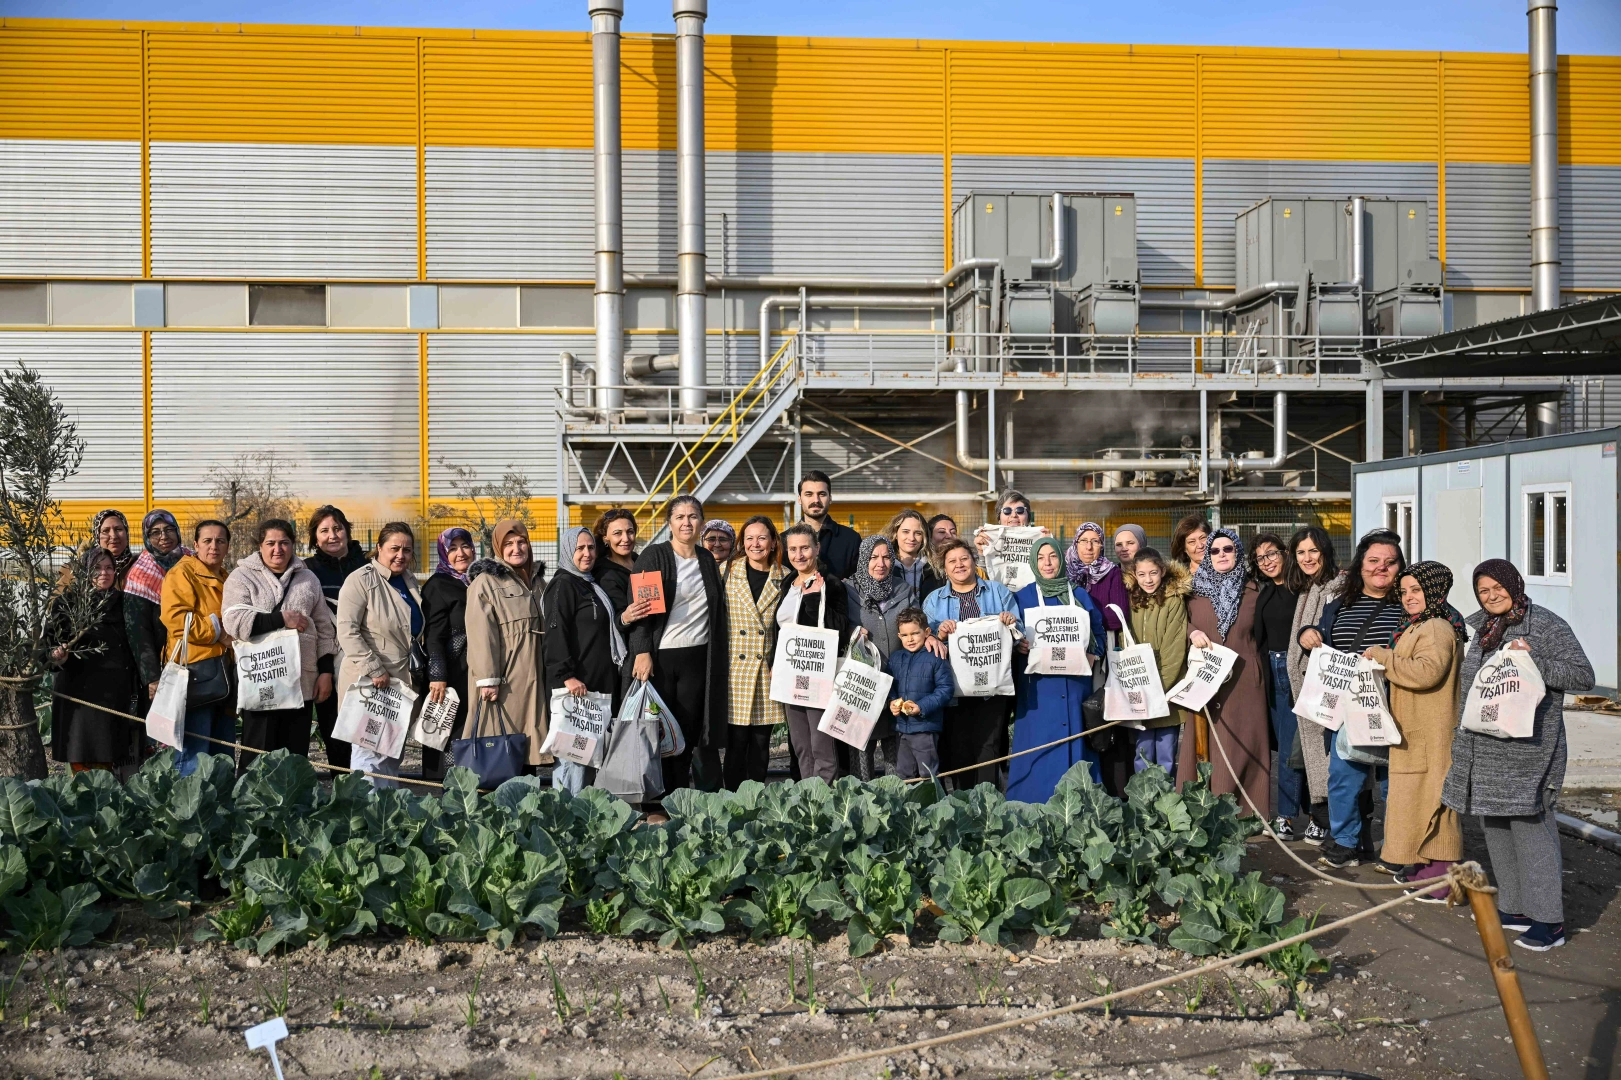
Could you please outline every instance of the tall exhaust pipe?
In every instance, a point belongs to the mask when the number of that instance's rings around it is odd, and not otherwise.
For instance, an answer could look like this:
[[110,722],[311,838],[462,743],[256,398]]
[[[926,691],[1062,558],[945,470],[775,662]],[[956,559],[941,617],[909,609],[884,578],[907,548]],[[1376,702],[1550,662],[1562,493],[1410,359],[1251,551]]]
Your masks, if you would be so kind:
[[[1560,245],[1558,170],[1558,81],[1556,27],[1556,3],[1552,0],[1528,0],[1530,110],[1531,114],[1531,267],[1533,312],[1550,310],[1560,306]],[[1527,436],[1557,434],[1559,427],[1559,402],[1555,400],[1527,401]]]
[[704,26],[707,15],[707,0],[673,0],[673,12],[677,27],[678,145],[678,270],[677,304],[679,405],[685,422],[703,422],[706,402],[706,305],[707,299],[705,235]]
[[592,27],[595,215],[595,274],[594,293],[597,393],[595,405],[600,410],[617,411],[624,407],[624,317],[620,27],[623,11],[623,0],[588,0]]

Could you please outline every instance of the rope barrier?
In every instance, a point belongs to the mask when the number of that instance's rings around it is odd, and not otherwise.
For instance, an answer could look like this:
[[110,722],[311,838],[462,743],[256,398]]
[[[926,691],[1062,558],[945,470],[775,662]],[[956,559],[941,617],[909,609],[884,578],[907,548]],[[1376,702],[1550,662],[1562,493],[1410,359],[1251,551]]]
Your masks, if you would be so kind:
[[919,777],[903,781],[908,784],[920,783],[928,779],[937,779],[974,771],[983,767],[1000,763],[1080,739],[1123,723],[1122,720],[1108,722],[1075,735],[1065,737],[1040,745],[968,766],[933,774],[932,777]]

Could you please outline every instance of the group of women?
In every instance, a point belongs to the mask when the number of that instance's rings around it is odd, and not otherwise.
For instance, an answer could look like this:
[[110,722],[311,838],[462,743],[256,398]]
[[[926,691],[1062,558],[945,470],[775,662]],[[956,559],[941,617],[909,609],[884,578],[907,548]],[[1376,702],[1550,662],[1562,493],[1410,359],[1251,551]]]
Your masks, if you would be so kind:
[[[1194,513],[1179,523],[1165,555],[1150,547],[1142,527],[1082,524],[1069,545],[1043,534],[1029,552],[1029,584],[1015,592],[981,573],[988,538],[961,539],[950,516],[905,511],[860,544],[854,571],[840,580],[821,559],[825,530],[753,516],[735,530],[685,495],[667,507],[668,538],[638,550],[636,518],[623,509],[561,535],[558,572],[547,582],[523,523],[503,520],[492,529],[483,559],[469,530],[451,527],[438,534],[433,572],[419,583],[415,535],[406,523],[386,524],[368,554],[338,507],[321,506],[306,525],[307,558],[290,521],[260,522],[255,552],[228,570],[229,526],[211,519],[194,526],[189,547],[173,514],[156,509],[142,519],[137,551],[124,515],[104,510],[93,522],[94,545],[77,566],[101,599],[84,647],[57,651],[55,756],[75,768],[134,769],[147,751],[139,727],[109,713],[143,714],[169,661],[192,668],[180,769],[189,773],[200,754],[241,743],[240,769],[259,751],[309,752],[312,718],[333,764],[364,770],[382,784],[399,774],[399,760],[334,737],[339,701],[349,688],[400,683],[435,702],[455,693],[454,730],[462,739],[505,731],[528,735],[528,767],[552,766],[552,783],[578,791],[590,771],[543,753],[550,693],[609,695],[616,713],[634,679],[650,682],[681,727],[686,749],[662,760],[663,789],[731,787],[766,778],[773,729],[786,724],[795,776],[868,778],[896,768],[896,733],[887,711],[863,751],[820,731],[821,711],[775,702],[769,692],[777,638],[786,625],[820,626],[886,660],[900,648],[899,615],[921,607],[937,657],[964,620],[996,616],[1020,637],[1034,609],[1062,604],[1086,611],[1092,675],[1029,673],[1019,644],[1012,697],[957,697],[945,713],[938,765],[956,787],[1002,782],[1010,799],[1045,801],[1064,772],[1081,761],[1115,795],[1142,768],[1163,767],[1183,783],[1208,761],[1215,792],[1233,792],[1280,837],[1322,847],[1320,861],[1337,869],[1372,861],[1420,889],[1462,856],[1461,815],[1481,816],[1508,925],[1533,949],[1563,944],[1555,805],[1565,766],[1562,694],[1591,688],[1594,672],[1565,621],[1527,598],[1520,574],[1505,560],[1482,562],[1470,580],[1481,609],[1466,620],[1448,602],[1454,575],[1436,561],[1408,565],[1395,533],[1366,534],[1343,572],[1323,528],[1241,538]],[[1221,643],[1239,656],[1228,680],[1197,716],[1173,706],[1168,716],[1084,737],[1112,650],[1128,640],[1152,645],[1163,687],[1182,678],[1190,649]],[[1378,663],[1403,740],[1381,761],[1293,713],[1314,650],[1326,645]],[[1484,658],[1502,647],[1529,651],[1548,687],[1530,739],[1501,740],[1458,729],[1461,699]],[[239,733],[230,644],[284,628],[299,634],[303,708],[242,712]],[[1031,500],[1013,490],[998,500],[996,525],[1036,526]],[[631,574],[658,573],[662,598],[633,601]],[[1374,848],[1375,787],[1386,791],[1382,848]],[[446,755],[424,748],[423,777],[442,777]]]

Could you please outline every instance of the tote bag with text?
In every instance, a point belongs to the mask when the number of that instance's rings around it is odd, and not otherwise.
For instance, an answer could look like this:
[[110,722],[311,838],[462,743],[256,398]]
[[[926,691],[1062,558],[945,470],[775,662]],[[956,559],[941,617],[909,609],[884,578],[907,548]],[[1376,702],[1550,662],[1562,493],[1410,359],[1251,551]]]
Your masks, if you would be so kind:
[[1352,694],[1356,688],[1360,656],[1335,649],[1325,643],[1312,651],[1300,692],[1293,707],[1295,715],[1331,731],[1337,731],[1346,719]]
[[1546,684],[1529,652],[1504,648],[1495,652],[1482,663],[1466,694],[1460,726],[1464,729],[1504,739],[1530,737],[1534,732],[1536,710],[1546,692]]
[[852,641],[835,677],[833,698],[818,725],[818,730],[863,751],[870,741],[873,732],[887,706],[893,677],[882,670],[875,648]]
[[1126,643],[1125,647],[1110,654],[1104,701],[1104,721],[1121,721],[1121,726],[1143,729],[1147,720],[1168,716],[1170,712],[1152,646],[1146,643],[1137,643],[1130,632],[1129,621],[1117,605],[1110,604],[1121,624],[1121,639]]
[[1066,602],[1054,605],[1043,604],[1023,611],[1023,621],[1030,647],[1025,670],[1030,674],[1088,676],[1093,673],[1088,652],[1090,644],[1090,613],[1079,605]]
[[771,700],[808,709],[823,709],[832,700],[838,657],[838,632],[825,629],[825,614],[831,599],[831,579],[824,578],[821,592],[822,600],[818,605],[818,625],[814,627],[791,624],[779,627],[777,645],[772,667],[769,694]]
[[295,709],[303,706],[301,653],[299,632],[285,627],[254,638],[236,641],[234,647],[238,676],[238,709],[245,711],[265,711]]
[[1188,655],[1188,672],[1167,693],[1167,701],[1195,711],[1202,710],[1232,674],[1237,662],[1238,653],[1212,641],[1208,648],[1192,648]]
[[949,657],[958,697],[1013,696],[1015,691],[1012,674],[1012,632],[1001,621],[999,616],[986,616],[957,622],[956,630],[949,637]]

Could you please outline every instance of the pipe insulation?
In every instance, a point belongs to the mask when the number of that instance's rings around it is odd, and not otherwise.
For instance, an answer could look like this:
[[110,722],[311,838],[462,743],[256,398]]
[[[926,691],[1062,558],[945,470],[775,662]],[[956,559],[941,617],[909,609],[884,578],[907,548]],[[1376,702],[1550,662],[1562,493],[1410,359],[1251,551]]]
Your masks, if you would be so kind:
[[1534,311],[1550,310],[1560,305],[1558,153],[1558,85],[1556,39],[1556,3],[1552,0],[1528,0],[1530,110],[1531,114],[1531,264],[1532,306]]
[[620,26],[623,10],[622,0],[589,0],[593,72],[595,267],[594,296],[597,390],[596,406],[607,411],[623,408],[624,303],[621,115]]
[[705,188],[704,33],[708,0],[672,0],[677,32],[677,127],[678,263],[677,303],[679,407],[688,423],[702,420],[706,404],[706,315]]
[[1052,233],[1051,253],[1047,256],[1031,259],[1031,268],[1056,270],[1061,268],[1065,259],[1063,199],[1062,192],[1054,192],[1051,197]]

